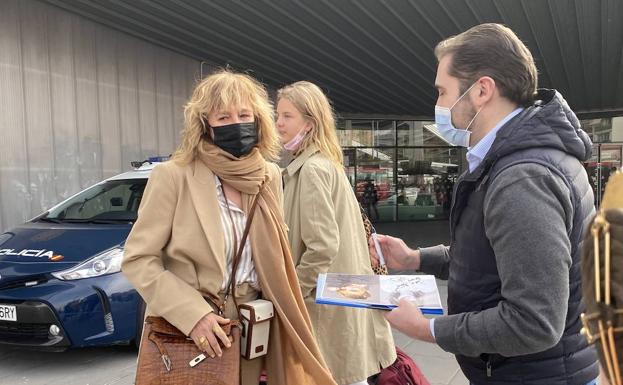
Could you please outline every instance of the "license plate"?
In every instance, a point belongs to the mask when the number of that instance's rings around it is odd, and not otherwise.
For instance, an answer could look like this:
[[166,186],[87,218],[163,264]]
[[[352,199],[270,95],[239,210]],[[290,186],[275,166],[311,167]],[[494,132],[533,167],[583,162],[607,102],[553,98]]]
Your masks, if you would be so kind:
[[6,305],[0,304],[0,320],[5,321],[17,321],[16,307],[11,305]]

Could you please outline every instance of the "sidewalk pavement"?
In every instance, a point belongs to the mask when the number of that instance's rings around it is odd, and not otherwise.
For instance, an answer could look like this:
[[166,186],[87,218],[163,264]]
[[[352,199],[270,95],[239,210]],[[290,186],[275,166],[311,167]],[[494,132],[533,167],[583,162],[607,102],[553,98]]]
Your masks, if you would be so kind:
[[[393,332],[396,345],[409,354],[421,369],[431,385],[465,385],[469,383],[461,371],[453,355],[442,350],[437,345],[414,340],[395,330]],[[380,223],[374,225],[379,234],[386,234],[401,238],[412,248],[430,246],[448,243],[449,231],[448,221],[433,221],[429,222],[414,222]],[[444,309],[447,312],[447,286],[446,281],[437,280]]]

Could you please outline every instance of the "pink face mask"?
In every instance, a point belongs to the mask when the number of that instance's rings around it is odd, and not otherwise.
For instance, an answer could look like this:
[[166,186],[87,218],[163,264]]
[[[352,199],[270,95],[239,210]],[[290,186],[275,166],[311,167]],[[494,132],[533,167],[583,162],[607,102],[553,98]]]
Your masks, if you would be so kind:
[[308,132],[304,129],[302,129],[296,136],[286,143],[284,144],[284,148],[289,151],[296,151]]

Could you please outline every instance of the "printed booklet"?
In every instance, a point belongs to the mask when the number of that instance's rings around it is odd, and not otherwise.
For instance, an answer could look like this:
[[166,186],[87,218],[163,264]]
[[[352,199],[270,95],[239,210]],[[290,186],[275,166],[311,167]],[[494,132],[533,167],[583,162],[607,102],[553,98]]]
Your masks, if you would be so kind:
[[423,314],[432,314],[436,315],[443,314],[443,310],[439,293],[434,276],[430,275],[356,275],[328,273],[319,275],[317,285],[316,303],[321,304],[390,310],[398,306],[399,301],[405,298],[417,304]]

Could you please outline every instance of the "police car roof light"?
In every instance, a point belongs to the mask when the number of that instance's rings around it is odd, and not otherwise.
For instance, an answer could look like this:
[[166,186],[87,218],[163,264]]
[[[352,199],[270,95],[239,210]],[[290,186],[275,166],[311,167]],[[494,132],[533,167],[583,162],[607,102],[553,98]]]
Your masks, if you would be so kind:
[[148,163],[155,163],[164,162],[168,160],[169,160],[170,156],[171,155],[167,156],[156,156],[148,157],[148,159],[141,161],[132,161],[130,162],[132,167],[135,168],[140,168],[143,164]]
[[168,161],[170,156],[152,156],[154,157],[149,157],[148,160],[150,163],[163,162]]

